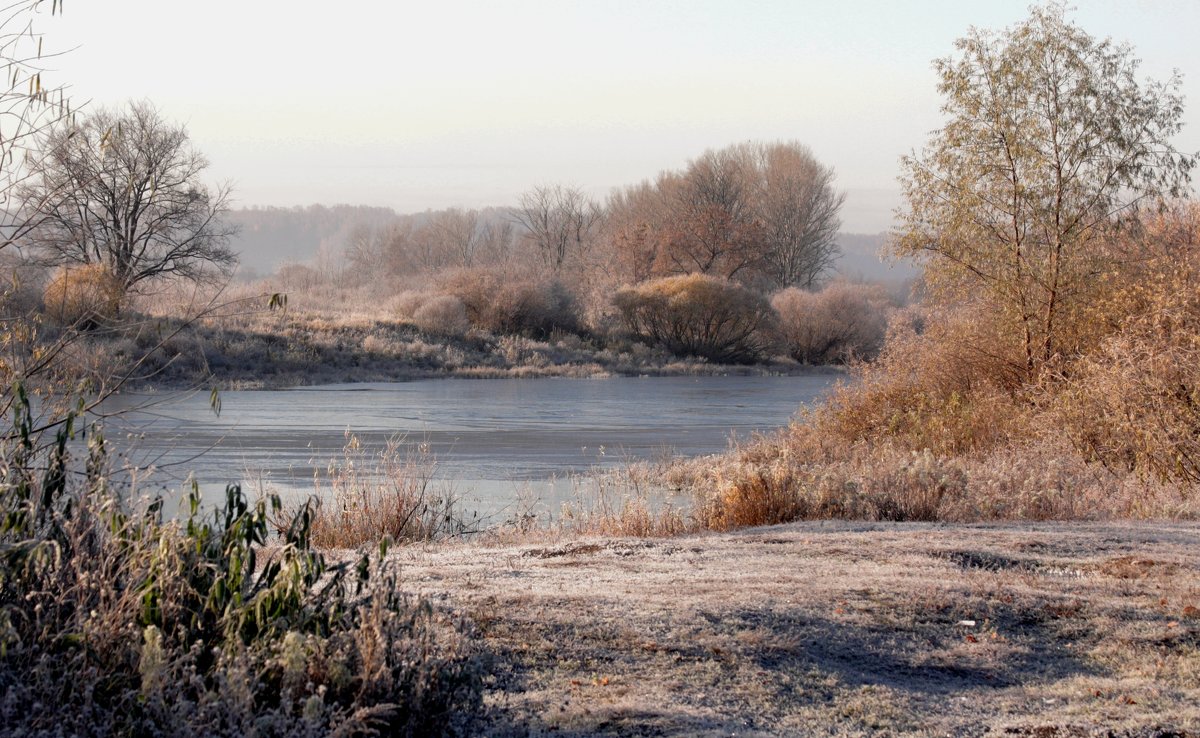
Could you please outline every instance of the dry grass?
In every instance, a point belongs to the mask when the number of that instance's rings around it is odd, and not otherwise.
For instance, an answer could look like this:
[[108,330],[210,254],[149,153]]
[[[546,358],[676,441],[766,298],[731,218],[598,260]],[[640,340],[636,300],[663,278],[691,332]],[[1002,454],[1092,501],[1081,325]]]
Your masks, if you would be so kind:
[[817,735],[828,736],[895,735],[1180,736],[1200,731],[1200,529],[1188,524],[1037,524],[969,526],[825,522],[796,524],[658,541],[590,537],[529,545],[457,545],[395,552],[407,575],[406,586],[471,614],[496,661],[484,700],[497,709],[487,735]]
[[120,283],[104,265],[96,263],[60,268],[49,281],[42,296],[46,313],[52,320],[61,325],[87,328],[111,322],[119,313],[124,291]]
[[459,509],[451,482],[436,480],[436,462],[426,445],[408,443],[402,438],[392,438],[378,454],[370,454],[362,448],[356,436],[349,435],[342,456],[329,465],[324,475],[315,478],[315,493],[322,503],[313,513],[310,536],[314,545],[323,548],[355,548],[385,540],[400,543],[440,540],[470,532],[472,528]]

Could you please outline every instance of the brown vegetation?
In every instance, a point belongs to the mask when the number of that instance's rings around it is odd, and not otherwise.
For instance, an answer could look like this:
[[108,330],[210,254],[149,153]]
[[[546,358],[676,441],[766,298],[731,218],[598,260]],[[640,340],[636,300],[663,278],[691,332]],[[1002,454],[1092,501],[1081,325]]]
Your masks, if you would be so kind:
[[75,326],[85,329],[98,326],[110,321],[118,315],[124,292],[121,284],[103,264],[86,264],[81,266],[60,268],[46,286],[42,300],[46,313],[51,319],[64,326]]
[[478,268],[469,270],[459,270],[446,274],[439,279],[441,290],[457,298],[465,306],[467,317],[473,326],[497,334],[512,334],[546,337],[555,330],[573,332],[578,330],[578,320],[572,295],[555,279],[538,280],[520,277],[506,270]]
[[355,436],[350,436],[342,456],[330,465],[325,475],[317,477],[315,491],[322,504],[313,509],[310,536],[314,545],[323,548],[356,548],[386,540],[401,543],[443,540],[468,531],[449,483],[435,478],[436,464],[426,446],[406,444],[403,439],[392,439],[378,455],[367,455]]
[[819,292],[806,292],[793,287],[781,291],[772,297],[771,304],[778,315],[778,333],[780,350],[802,364],[828,364],[847,363],[855,359],[872,360],[878,355],[885,337],[888,314],[893,306],[882,287],[875,285],[861,285],[840,281],[829,285]]
[[732,279],[774,290],[791,286],[812,288],[831,267],[837,252],[838,213],[845,196],[833,190],[833,170],[820,164],[806,147],[796,143],[747,143],[704,153],[679,172],[663,172],[656,180],[625,189],[610,198],[608,224],[615,264],[624,269],[623,279],[637,282],[661,276],[697,273]]
[[750,363],[767,352],[774,315],[768,302],[758,294],[729,280],[694,273],[681,276],[658,279],[618,291],[613,299],[628,329],[677,355],[694,356],[725,363]]
[[1020,336],[1004,332],[1004,314],[983,301],[898,313],[878,361],[853,368],[853,378],[793,427],[714,462],[695,462],[675,474],[699,494],[697,526],[722,529],[792,519],[841,518],[948,521],[1146,517],[1187,518],[1200,514],[1194,490],[1197,477],[1198,378],[1196,374],[1200,311],[1195,284],[1200,278],[1196,239],[1200,209],[1189,203],[1146,218],[1139,230],[1123,235],[1122,250],[1139,258],[1112,263],[1105,278],[1094,283],[1090,310],[1082,316],[1090,328],[1073,336],[1079,353],[1060,356],[1036,385],[1024,381],[1025,357]]

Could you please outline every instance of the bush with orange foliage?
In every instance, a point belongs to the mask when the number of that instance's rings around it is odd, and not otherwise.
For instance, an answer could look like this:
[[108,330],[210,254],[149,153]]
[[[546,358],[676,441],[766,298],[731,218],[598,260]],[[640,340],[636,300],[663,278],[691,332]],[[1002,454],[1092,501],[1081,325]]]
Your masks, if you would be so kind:
[[98,263],[61,268],[47,285],[43,294],[43,301],[47,315],[56,322],[85,329],[93,328],[113,319],[118,315],[124,293],[119,282],[104,265]]
[[620,289],[612,299],[627,328],[634,333],[680,356],[695,356],[718,362],[747,363],[757,360],[771,347],[770,335],[775,323],[774,311],[763,296],[732,281],[697,273],[663,278]]
[[987,309],[983,304],[973,309],[909,309],[895,314],[883,351],[875,362],[854,368],[854,382],[841,386],[810,418],[824,433],[845,445],[886,441],[908,451],[931,450],[936,453],[955,454],[991,448],[1027,436],[1026,415],[1020,397],[1023,365],[1018,346],[1004,344],[993,325],[977,317]]
[[1110,468],[1191,484],[1200,483],[1200,204],[1186,203],[1147,218],[1133,239],[1139,257],[1106,276],[1109,289],[1097,309],[1104,324],[1116,327],[1068,373],[1056,405],[1063,427],[1082,453]]

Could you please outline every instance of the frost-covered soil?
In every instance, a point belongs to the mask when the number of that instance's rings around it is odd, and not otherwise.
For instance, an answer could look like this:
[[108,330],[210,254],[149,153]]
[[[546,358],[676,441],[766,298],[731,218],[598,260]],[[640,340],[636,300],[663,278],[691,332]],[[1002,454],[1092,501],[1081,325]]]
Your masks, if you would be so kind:
[[588,539],[517,545],[449,545],[396,552],[406,587],[475,619],[490,662],[488,735],[661,736],[857,735],[1182,736],[1200,733],[1200,525],[1151,523],[984,525],[808,523],[668,540]]

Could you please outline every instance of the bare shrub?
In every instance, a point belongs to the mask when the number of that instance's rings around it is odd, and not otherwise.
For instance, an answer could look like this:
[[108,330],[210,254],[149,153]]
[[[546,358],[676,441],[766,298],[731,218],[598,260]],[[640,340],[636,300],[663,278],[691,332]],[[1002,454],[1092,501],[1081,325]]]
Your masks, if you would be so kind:
[[882,347],[887,329],[887,315],[891,307],[890,299],[880,285],[864,285],[838,281],[817,292],[808,292],[790,287],[772,296],[771,305],[779,315],[778,328],[779,341],[783,350],[796,361],[806,364],[824,364],[845,363],[854,359],[875,359]]
[[620,289],[612,299],[627,328],[634,333],[680,356],[695,356],[718,362],[749,363],[758,360],[770,347],[769,331],[773,328],[775,316],[770,306],[762,296],[732,281],[698,273],[664,278]]
[[493,269],[461,269],[447,274],[439,281],[442,291],[459,298],[472,325],[497,334],[522,334],[543,339],[556,331],[578,332],[578,317],[574,298],[561,282],[551,279],[524,279]]
[[123,295],[123,291],[119,282],[104,265],[96,263],[73,267],[65,267],[57,271],[46,287],[43,297],[46,313],[52,319],[61,324],[89,328],[100,325],[118,316]]
[[319,272],[310,266],[304,264],[288,263],[280,266],[277,273],[281,289],[285,291],[308,290],[320,285],[324,282]]
[[470,324],[465,307],[461,300],[451,295],[441,295],[432,298],[423,304],[412,316],[413,323],[420,329],[429,333],[448,335],[462,335],[470,328]]
[[425,290],[405,290],[396,294],[391,300],[390,311],[402,319],[411,320],[415,313],[438,293]]

